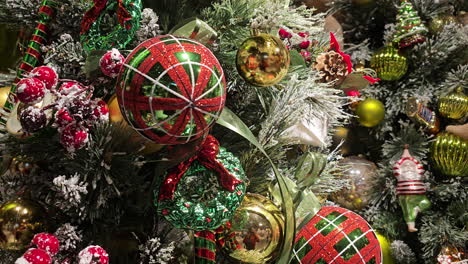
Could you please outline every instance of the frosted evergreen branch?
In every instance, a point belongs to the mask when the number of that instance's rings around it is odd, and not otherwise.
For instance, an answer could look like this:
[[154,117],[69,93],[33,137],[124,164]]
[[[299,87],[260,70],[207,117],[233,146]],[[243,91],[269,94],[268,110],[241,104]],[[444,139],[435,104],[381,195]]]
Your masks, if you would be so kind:
[[397,263],[402,264],[413,264],[417,263],[417,260],[415,254],[411,248],[404,242],[400,240],[396,240],[391,243],[390,249],[391,247],[391,254]]

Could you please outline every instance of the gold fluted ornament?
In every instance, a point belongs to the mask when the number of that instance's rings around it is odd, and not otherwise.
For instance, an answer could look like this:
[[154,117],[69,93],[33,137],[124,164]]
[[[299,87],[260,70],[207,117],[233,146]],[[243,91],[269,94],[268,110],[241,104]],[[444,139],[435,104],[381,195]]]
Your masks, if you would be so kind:
[[397,80],[404,76],[407,71],[408,67],[408,62],[406,57],[400,53],[398,49],[390,45],[384,47],[372,55],[370,63],[371,63],[371,68],[375,70],[379,78],[386,81],[392,81]]
[[284,218],[279,208],[268,199],[260,195],[247,193],[242,203],[237,210],[233,218],[231,219],[232,227],[228,232],[235,232],[235,238],[239,246],[236,248],[232,248],[223,247],[223,252],[232,259],[241,263],[261,264],[270,262],[277,257],[283,240],[284,224]]
[[459,87],[456,91],[450,94],[439,99],[438,107],[440,115],[452,119],[459,119],[464,117],[468,112],[468,97],[463,92],[463,88]]
[[238,72],[245,81],[252,85],[262,87],[271,86],[276,84],[282,80],[286,75],[289,69],[290,59],[289,51],[280,39],[274,36],[267,34],[258,34],[249,38],[242,43],[238,50],[236,58],[236,64]]
[[4,250],[23,250],[28,245],[35,234],[46,231],[46,213],[41,205],[31,200],[25,199],[17,199],[8,201],[2,204],[0,208],[0,229],[1,233],[0,240],[0,248]]
[[468,141],[462,138],[447,132],[442,132],[437,135],[435,140],[432,144],[431,149],[431,153],[433,164],[441,173],[448,176],[461,177],[468,177]]

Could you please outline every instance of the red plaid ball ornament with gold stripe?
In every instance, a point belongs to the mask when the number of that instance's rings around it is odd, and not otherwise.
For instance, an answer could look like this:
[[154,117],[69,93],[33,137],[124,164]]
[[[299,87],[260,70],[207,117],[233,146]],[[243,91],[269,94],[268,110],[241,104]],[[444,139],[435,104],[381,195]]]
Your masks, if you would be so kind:
[[329,263],[342,264],[382,264],[382,252],[379,242],[375,233],[365,219],[353,212],[340,207],[324,207],[297,233],[293,250],[293,257],[290,264],[325,264]]
[[170,35],[163,35],[148,40],[142,43],[128,56],[120,73],[117,84],[117,98],[123,115],[130,125],[138,132],[147,138],[159,144],[182,144],[196,139],[207,133],[210,128],[219,116],[224,106],[226,97],[226,82],[222,67],[211,51],[197,41],[187,38]]

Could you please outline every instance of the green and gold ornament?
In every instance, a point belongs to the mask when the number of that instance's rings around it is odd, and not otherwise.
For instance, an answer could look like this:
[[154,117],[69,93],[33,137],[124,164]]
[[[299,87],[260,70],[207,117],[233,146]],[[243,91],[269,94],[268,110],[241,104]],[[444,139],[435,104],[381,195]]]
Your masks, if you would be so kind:
[[163,35],[148,40],[140,44],[127,58],[118,78],[116,91],[119,104],[122,114],[130,126],[146,138],[158,144],[183,144],[197,139],[207,134],[208,130],[214,125],[224,107],[226,96],[226,82],[222,67],[211,51],[199,42],[188,38],[169,35]]
[[57,2],[50,0],[43,0],[39,8],[38,13],[39,20],[30,40],[25,54],[17,71],[17,76],[11,88],[8,100],[3,106],[4,110],[0,115],[0,122],[3,127],[6,123],[12,109],[19,103],[15,93],[16,91],[16,84],[28,73],[38,65],[41,57],[41,46],[45,44],[48,38],[49,27],[57,7]]
[[368,263],[382,264],[382,251],[377,237],[374,231],[364,218],[351,211],[340,207],[323,207],[298,233],[295,239],[293,250],[293,257],[289,264],[317,264],[336,263],[345,264]]
[[458,177],[468,177],[468,140],[450,133],[444,132],[437,134],[436,139],[432,144],[431,149],[431,156],[433,165],[443,174],[447,176]]
[[372,55],[370,63],[371,64],[371,68],[375,70],[379,78],[386,81],[393,81],[398,80],[403,77],[406,73],[408,68],[408,62],[406,57],[397,49],[391,45],[387,45]]
[[428,31],[427,27],[422,23],[421,19],[415,10],[413,6],[409,0],[402,0],[398,12],[397,18],[396,31],[393,37],[393,42],[398,44],[399,48],[403,48],[412,46],[418,43],[421,43],[425,41],[425,35]]
[[195,230],[195,246],[197,263],[215,263],[216,247],[215,230],[232,218],[236,210],[240,205],[244,197],[246,188],[246,177],[240,163],[239,159],[219,146],[218,140],[209,135],[205,140],[198,154],[167,171],[165,180],[155,194],[156,198],[155,202],[159,213],[165,217],[172,225],[178,228]]
[[[81,25],[81,42],[85,51],[89,52],[95,50],[110,50],[111,48],[122,49],[126,47],[133,39],[136,32],[139,28],[140,24],[142,9],[142,4],[141,0],[93,0],[94,4],[84,15]],[[111,32],[105,34],[103,29],[102,29],[105,18],[108,13],[116,14],[118,23]]]
[[417,217],[420,212],[424,212],[430,208],[431,203],[425,194],[426,190],[425,184],[423,182],[424,169],[421,163],[412,157],[408,149],[409,145],[405,145],[405,148],[401,157],[393,166],[394,175],[398,180],[396,191],[399,201],[399,203],[403,211],[404,218],[409,232],[415,232],[418,230],[415,226],[415,222]]
[[455,92],[451,93],[446,96],[440,98],[438,103],[438,107],[440,115],[448,118],[457,120],[463,118],[468,112],[468,97],[463,92],[463,87],[458,87]]

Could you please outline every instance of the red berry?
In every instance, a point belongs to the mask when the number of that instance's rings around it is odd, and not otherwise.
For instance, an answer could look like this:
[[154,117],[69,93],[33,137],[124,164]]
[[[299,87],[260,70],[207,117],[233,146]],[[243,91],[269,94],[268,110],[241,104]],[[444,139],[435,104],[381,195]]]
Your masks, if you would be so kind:
[[310,35],[306,32],[299,32],[298,35],[303,38],[305,38],[309,36]]
[[93,114],[95,119],[101,121],[108,121],[109,119],[109,110],[108,106],[103,100],[99,100],[95,109]]
[[66,108],[63,108],[56,112],[55,117],[55,125],[58,127],[64,127],[71,123],[73,120],[68,111]]
[[60,87],[59,90],[60,94],[65,95],[76,94],[86,89],[80,84],[80,83],[72,81],[68,82],[64,82]]
[[40,233],[38,234],[37,234],[33,237],[32,242],[34,244],[40,249],[44,250],[53,256],[54,255],[58,252],[60,247],[59,242],[59,241],[54,235],[46,233]]
[[345,95],[353,97],[358,97],[360,96],[360,92],[358,91],[349,91],[345,93],[347,94]]
[[287,31],[283,29],[280,29],[278,33],[280,37],[280,38],[284,39],[293,37],[292,36],[292,34]]
[[50,264],[52,263],[51,258],[47,252],[41,249],[32,248],[25,252],[22,257],[18,259],[15,263],[18,264]]
[[80,126],[70,125],[65,128],[61,133],[61,143],[67,150],[68,151],[72,153],[79,149],[83,148],[85,146],[89,139],[87,129],[79,127]]
[[307,49],[309,47],[310,43],[310,41],[308,40],[306,41],[302,41],[299,45],[300,48],[303,49]]
[[79,259],[79,263],[82,264],[108,264],[109,262],[109,258],[107,253],[102,247],[98,246],[88,246],[88,247],[84,249],[80,252],[78,257]]
[[44,66],[34,68],[31,72],[31,76],[36,78],[40,80],[45,84],[46,88],[50,90],[54,88],[57,85],[58,81],[58,76],[54,69],[50,67]]
[[29,133],[33,133],[45,127],[47,123],[47,119],[46,115],[42,109],[33,106],[29,106],[21,112],[20,116],[20,120],[21,126],[24,131]]
[[45,94],[45,89],[46,89],[45,85],[42,81],[38,79],[33,77],[31,77],[20,80],[17,85],[17,96],[20,101],[26,104],[33,104],[37,103],[42,100]]
[[117,49],[111,49],[113,50],[109,51],[105,54],[103,56],[100,60],[100,66],[101,70],[105,75],[110,77],[113,78],[117,77],[124,63],[125,59],[126,58],[122,55],[120,53]]

